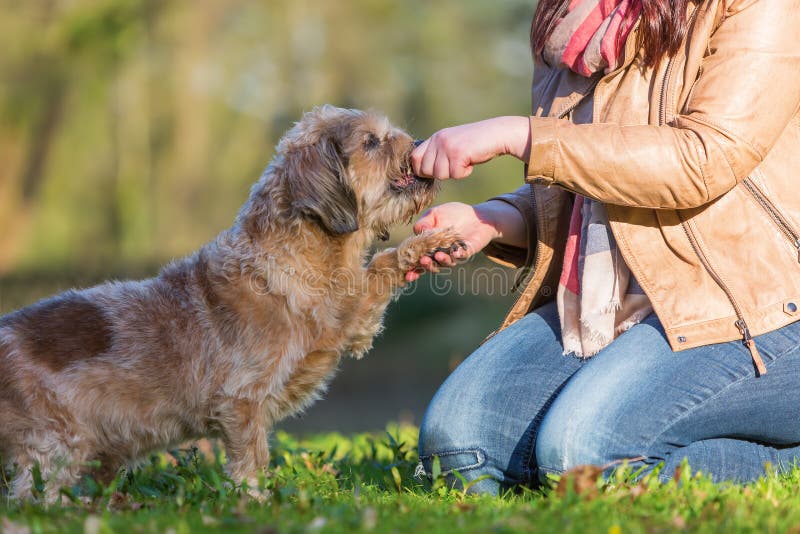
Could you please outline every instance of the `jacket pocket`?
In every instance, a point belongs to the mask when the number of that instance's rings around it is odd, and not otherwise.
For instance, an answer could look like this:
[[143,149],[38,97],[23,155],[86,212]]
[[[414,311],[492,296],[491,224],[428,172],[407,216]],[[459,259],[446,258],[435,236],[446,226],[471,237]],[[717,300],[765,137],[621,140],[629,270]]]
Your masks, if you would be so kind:
[[794,225],[768,197],[760,186],[756,184],[755,178],[762,178],[760,170],[756,169],[753,174],[742,182],[746,190],[750,195],[765,212],[773,222],[778,229],[797,250],[798,254],[798,263],[800,263],[800,233]]

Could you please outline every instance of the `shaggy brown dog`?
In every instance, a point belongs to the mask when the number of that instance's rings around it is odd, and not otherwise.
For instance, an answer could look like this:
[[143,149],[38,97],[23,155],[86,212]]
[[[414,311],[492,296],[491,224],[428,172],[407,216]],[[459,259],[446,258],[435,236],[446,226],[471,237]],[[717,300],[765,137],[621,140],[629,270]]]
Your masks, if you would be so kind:
[[226,448],[229,476],[254,486],[258,471],[269,464],[267,434],[272,423],[306,407],[318,397],[344,354],[359,357],[369,350],[389,300],[404,283],[404,273],[439,248],[453,252],[464,243],[449,230],[410,237],[396,249],[383,250],[366,262],[366,251],[375,237],[384,235],[391,224],[408,221],[432,200],[436,186],[412,175],[407,162],[413,139],[375,114],[324,106],[306,114],[278,144],[276,157],[253,188],[234,225],[194,255],[165,267],[158,277],[140,282],[112,282],[82,291],[70,291],[0,318],[0,453],[6,465],[17,466],[10,496],[23,498],[32,496],[32,468],[37,462],[47,483],[46,498],[56,498],[59,488],[76,482],[88,462],[101,462],[100,476],[113,476],[119,468],[157,450],[202,436],[220,437]]

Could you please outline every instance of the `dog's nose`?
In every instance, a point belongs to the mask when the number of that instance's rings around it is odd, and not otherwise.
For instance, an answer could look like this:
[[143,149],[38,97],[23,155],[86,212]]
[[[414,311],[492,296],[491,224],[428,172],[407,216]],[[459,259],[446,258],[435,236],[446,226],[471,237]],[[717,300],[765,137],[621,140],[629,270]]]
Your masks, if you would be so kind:
[[414,140],[413,144],[415,148],[421,144],[426,140],[422,139],[417,139],[418,140]]

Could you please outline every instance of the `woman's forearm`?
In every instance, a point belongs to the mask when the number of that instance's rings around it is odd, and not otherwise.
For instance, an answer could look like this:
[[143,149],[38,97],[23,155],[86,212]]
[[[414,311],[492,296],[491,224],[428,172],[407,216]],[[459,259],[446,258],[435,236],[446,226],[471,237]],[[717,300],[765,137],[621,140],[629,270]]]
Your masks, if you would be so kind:
[[479,217],[495,228],[496,234],[493,241],[507,245],[518,247],[523,249],[528,247],[527,225],[522,215],[519,210],[510,204],[499,200],[491,200],[474,206],[474,208]]

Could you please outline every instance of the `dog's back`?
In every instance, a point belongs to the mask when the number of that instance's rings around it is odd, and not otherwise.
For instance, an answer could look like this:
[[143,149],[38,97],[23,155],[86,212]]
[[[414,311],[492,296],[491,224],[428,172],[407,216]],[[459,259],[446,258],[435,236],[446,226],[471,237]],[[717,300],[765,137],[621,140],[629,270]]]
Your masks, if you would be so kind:
[[[10,341],[10,346],[23,353],[30,364],[41,368],[42,372],[59,372],[73,363],[89,359],[108,352],[111,344],[112,336],[111,325],[100,307],[84,294],[76,291],[69,291],[55,297],[44,300],[0,318],[0,332],[5,332],[6,342]],[[7,353],[6,358],[12,357]]]

